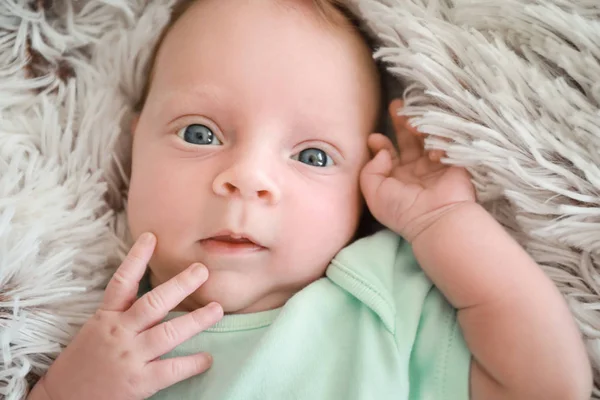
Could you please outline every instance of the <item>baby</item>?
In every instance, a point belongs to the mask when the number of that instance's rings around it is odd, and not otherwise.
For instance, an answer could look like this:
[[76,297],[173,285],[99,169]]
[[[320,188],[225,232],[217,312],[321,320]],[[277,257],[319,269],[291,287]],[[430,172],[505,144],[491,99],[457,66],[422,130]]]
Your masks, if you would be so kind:
[[[184,399],[587,399],[591,392],[591,370],[579,332],[560,294],[531,258],[475,200],[474,190],[466,170],[439,164],[440,154],[425,153],[421,136],[399,114],[403,102],[396,100],[389,106],[400,152],[385,135],[374,133],[380,113],[380,80],[368,46],[340,3],[322,0],[199,0],[182,2],[157,49],[140,113],[133,126],[133,159],[129,203],[129,224],[136,243],[108,285],[103,303],[31,392],[28,399],[76,400]],[[373,216],[388,229],[354,241],[365,204]],[[148,287],[138,291],[148,266]]]

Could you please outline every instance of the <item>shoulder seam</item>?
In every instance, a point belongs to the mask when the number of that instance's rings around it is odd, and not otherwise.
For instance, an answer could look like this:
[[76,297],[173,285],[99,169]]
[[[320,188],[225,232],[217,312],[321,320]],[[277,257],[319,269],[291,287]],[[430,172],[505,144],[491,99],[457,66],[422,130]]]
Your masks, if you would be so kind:
[[395,325],[390,326],[390,323],[383,318],[377,310],[374,310],[370,305],[366,304],[372,311],[376,313],[379,318],[383,323],[387,330],[395,337],[395,330],[396,310],[395,306],[386,299],[367,281],[363,279],[349,268],[347,267],[337,259],[335,259],[330,262],[337,267],[340,272],[347,276],[351,279],[360,283],[364,287],[372,294],[383,302],[387,307],[393,311],[393,324]]

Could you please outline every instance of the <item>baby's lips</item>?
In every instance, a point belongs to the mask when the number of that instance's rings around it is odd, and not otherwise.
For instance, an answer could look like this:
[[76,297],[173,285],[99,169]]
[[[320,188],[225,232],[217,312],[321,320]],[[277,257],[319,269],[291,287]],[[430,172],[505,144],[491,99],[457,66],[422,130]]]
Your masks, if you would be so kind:
[[217,241],[234,244],[250,244],[264,248],[267,248],[262,243],[250,235],[243,233],[235,233],[227,231],[222,231],[214,235],[202,240],[202,241],[211,240]]
[[242,243],[254,244],[258,245],[258,244],[251,240],[245,237],[237,238],[231,236],[225,235],[221,235],[219,236],[215,236],[208,239],[213,240],[228,242],[231,243],[239,243],[244,244]]

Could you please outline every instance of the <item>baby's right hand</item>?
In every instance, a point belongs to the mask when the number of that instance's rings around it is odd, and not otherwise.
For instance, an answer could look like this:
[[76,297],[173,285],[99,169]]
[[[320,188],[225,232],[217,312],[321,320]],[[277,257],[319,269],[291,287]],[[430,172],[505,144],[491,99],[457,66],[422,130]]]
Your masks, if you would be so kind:
[[196,263],[168,281],[155,288],[136,301],[138,286],[153,252],[156,240],[150,233],[140,237],[107,286],[103,302],[96,314],[86,323],[36,386],[33,392],[42,392],[52,400],[98,400],[102,399],[119,400],[138,400],[146,398],[162,389],[207,370],[213,359],[206,353],[162,360],[159,357],[170,351],[179,344],[216,323],[223,317],[223,311],[220,305],[213,303],[184,315],[163,323],[159,323],[170,311],[207,280],[208,272],[204,266]]

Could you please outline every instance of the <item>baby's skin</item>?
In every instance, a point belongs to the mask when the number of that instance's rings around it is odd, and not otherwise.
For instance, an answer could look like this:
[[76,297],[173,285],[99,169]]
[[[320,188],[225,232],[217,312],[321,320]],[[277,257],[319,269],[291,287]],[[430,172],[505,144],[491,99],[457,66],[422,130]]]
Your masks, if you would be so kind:
[[[372,135],[368,143],[375,156],[361,172],[361,186],[372,213],[386,226],[411,242],[417,258],[428,275],[459,311],[459,321],[473,356],[471,371],[472,399],[589,399],[591,377],[589,364],[577,329],[560,294],[525,252],[476,201],[467,171],[461,168],[445,166],[437,161],[442,154],[424,152],[422,136],[408,125],[406,118],[395,115],[402,102],[396,101],[390,105],[399,144],[405,151],[399,156],[390,141],[383,135]],[[30,394],[29,399],[64,400],[84,399],[136,400],[145,398],[166,387],[207,370],[213,361],[207,353],[161,360],[160,356],[219,321],[223,315],[221,305],[213,303],[166,322],[160,323],[166,314],[207,280],[209,271],[202,264],[194,264],[176,276],[137,299],[138,286],[157,242],[154,235],[145,232],[137,241],[108,285],[102,305],[63,352]]]
[[[136,242],[108,285],[102,305],[72,340],[29,394],[30,400],[139,400],[210,368],[212,360],[208,353],[169,359],[159,358],[181,343],[218,322],[225,313],[251,313],[281,307],[297,292],[324,275],[329,260],[353,238],[364,201],[378,222],[409,241],[419,265],[457,311],[460,327],[472,357],[469,382],[471,399],[588,399],[591,391],[591,370],[581,336],[561,294],[530,256],[478,202],[467,170],[439,162],[447,155],[424,150],[424,138],[401,113],[404,104],[398,99],[389,104],[399,151],[386,136],[374,132],[379,98],[371,55],[358,36],[346,27],[323,23],[307,1],[268,0],[245,2],[203,0],[192,6],[168,34],[157,57],[148,98],[133,127],[134,139],[128,222]],[[223,245],[223,230],[235,230],[254,230],[255,249],[246,253],[231,244]],[[149,267],[152,290],[137,299],[138,284]],[[164,323],[163,318],[175,308],[189,312]]]

